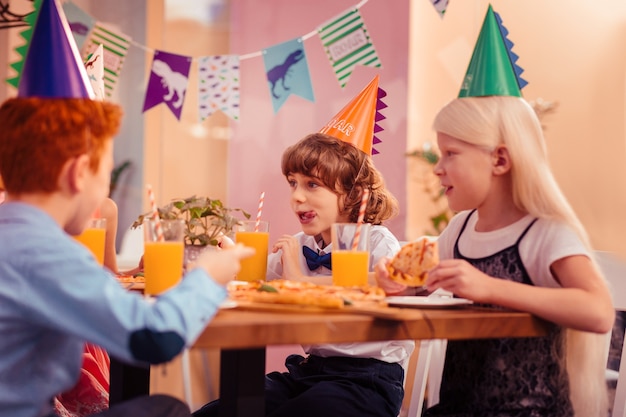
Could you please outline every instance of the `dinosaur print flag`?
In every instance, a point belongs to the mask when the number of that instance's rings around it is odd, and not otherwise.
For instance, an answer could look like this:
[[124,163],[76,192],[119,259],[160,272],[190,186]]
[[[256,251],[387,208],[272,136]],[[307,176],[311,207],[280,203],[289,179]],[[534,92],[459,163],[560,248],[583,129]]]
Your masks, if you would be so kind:
[[430,0],[430,1],[437,12],[440,16],[442,18],[443,18],[447,8],[449,1],[447,0]]
[[85,66],[89,80],[94,91],[96,99],[101,100],[106,100],[104,81],[103,46],[99,45],[95,52],[89,55],[85,63]]
[[154,55],[153,62],[145,98],[143,112],[163,102],[165,102],[177,119],[180,120],[183,105],[188,82],[188,78],[191,65],[191,57],[173,54],[157,50]]
[[302,39],[297,38],[263,50],[263,55],[269,90],[275,114],[280,108],[291,94],[296,94],[310,101],[314,102],[314,95],[307,61]]
[[72,1],[63,3],[62,7],[67,19],[74,38],[79,49],[82,49],[84,43],[87,39],[89,33],[96,23],[95,19],[77,6]]
[[351,9],[321,25],[318,30],[321,41],[342,88],[346,85],[356,65],[376,67],[383,67],[358,9]]
[[237,122],[240,114],[239,107],[240,60],[238,55],[220,55],[218,56],[212,56],[200,57],[198,62],[199,82],[199,111],[201,122],[214,113],[219,110]]
[[104,56],[104,73],[105,93],[107,97],[111,97],[120,75],[124,61],[130,47],[130,39],[125,35],[110,29],[99,23],[96,23],[83,45],[82,52],[82,56],[84,60],[91,54],[95,52],[99,45],[103,46]]

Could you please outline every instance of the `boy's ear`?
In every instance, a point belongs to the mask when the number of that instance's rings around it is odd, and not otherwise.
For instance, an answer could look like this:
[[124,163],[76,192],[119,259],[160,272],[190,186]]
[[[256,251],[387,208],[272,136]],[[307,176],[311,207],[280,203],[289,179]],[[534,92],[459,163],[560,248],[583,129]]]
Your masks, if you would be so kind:
[[88,176],[90,158],[86,153],[79,156],[68,160],[63,166],[59,180],[59,188],[71,194],[75,194],[81,192],[84,188],[85,190],[87,174]]
[[499,175],[505,174],[510,171],[511,167],[511,161],[509,153],[507,148],[503,145],[498,145],[492,153],[493,170],[494,174]]

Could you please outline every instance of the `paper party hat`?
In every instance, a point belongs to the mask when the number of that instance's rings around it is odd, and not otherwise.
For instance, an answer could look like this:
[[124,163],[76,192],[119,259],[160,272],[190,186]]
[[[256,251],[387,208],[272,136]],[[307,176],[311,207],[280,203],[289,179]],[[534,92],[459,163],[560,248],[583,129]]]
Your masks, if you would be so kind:
[[350,143],[369,155],[380,153],[372,146],[381,142],[375,135],[377,133],[383,130],[377,123],[386,118],[379,111],[388,106],[380,100],[387,95],[383,90],[378,87],[379,79],[378,74],[366,87],[320,130],[320,133],[324,133],[346,142]]
[[18,90],[18,97],[71,98],[94,98],[94,93],[67,21],[58,0],[43,0],[39,12],[33,31],[20,79]]
[[521,90],[528,83],[520,77],[523,69],[516,64],[518,56],[511,51],[513,44],[507,37],[509,31],[502,25],[502,21],[499,15],[493,11],[491,4],[489,6],[476,44],[459,93],[458,97],[501,96],[511,96],[522,97]]

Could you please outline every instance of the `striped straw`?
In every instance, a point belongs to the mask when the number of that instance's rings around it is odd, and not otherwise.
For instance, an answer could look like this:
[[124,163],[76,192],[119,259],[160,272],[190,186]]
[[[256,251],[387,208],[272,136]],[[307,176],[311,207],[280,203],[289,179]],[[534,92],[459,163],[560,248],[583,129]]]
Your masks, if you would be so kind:
[[155,233],[156,231],[158,241],[163,242],[165,241],[158,211],[156,204],[154,195],[152,187],[150,184],[146,184],[150,206],[152,216],[151,216],[154,223]]
[[362,197],[357,221],[357,225],[353,242],[352,251],[357,250],[360,238],[361,228],[364,221],[364,217],[367,204],[369,196],[369,189],[365,188]]
[[259,231],[261,216],[264,202],[265,192],[262,192],[260,196],[257,214],[256,220],[255,227],[254,231],[257,232]]

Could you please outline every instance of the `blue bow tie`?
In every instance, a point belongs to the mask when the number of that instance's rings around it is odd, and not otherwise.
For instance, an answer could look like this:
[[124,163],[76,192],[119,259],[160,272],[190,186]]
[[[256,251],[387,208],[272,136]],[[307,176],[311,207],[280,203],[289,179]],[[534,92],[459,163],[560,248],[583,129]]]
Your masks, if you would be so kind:
[[317,252],[306,246],[303,246],[303,253],[306,259],[307,264],[309,269],[312,271],[319,268],[321,265],[331,270],[331,252],[324,255],[319,255]]

